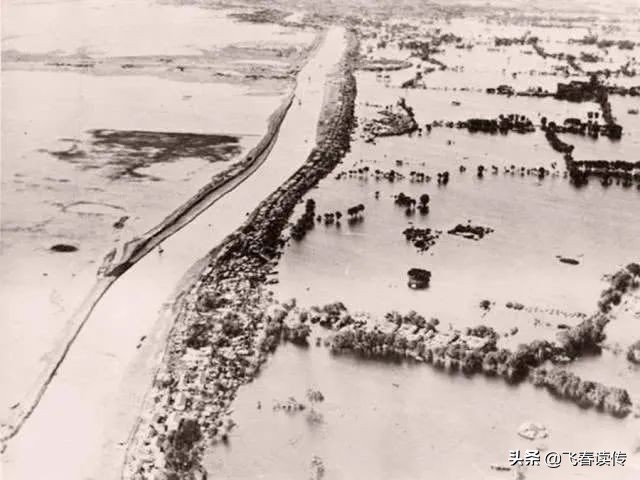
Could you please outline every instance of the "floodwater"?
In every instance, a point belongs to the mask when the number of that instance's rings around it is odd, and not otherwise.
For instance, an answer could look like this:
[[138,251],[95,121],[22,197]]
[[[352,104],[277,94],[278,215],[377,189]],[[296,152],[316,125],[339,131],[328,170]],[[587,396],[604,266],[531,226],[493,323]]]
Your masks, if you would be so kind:
[[[159,2],[152,0],[111,0],[107,2],[96,0],[28,2],[16,0],[4,0],[3,5],[3,48],[32,53],[87,54],[95,57],[161,55],[178,55],[201,54],[206,50],[239,43],[300,43],[300,34],[283,27],[270,24],[256,24],[235,22],[227,16],[228,10],[209,8],[196,2],[191,4],[183,2]],[[309,42],[313,37],[313,33],[307,31],[304,35]]]
[[[295,298],[302,307],[341,301],[349,308],[379,315],[395,310],[439,318],[443,329],[489,324],[503,335],[517,326],[518,332],[500,339],[509,348],[539,338],[554,340],[559,323],[572,325],[596,311],[600,292],[607,286],[603,276],[638,258],[640,235],[637,213],[640,191],[614,185],[605,189],[597,180],[578,190],[563,177],[563,157],[549,147],[542,133],[492,135],[436,127],[430,134],[375,139],[375,146],[357,139],[341,165],[305,197],[315,199],[317,214],[340,211],[361,203],[365,206],[363,221],[351,225],[343,218],[341,226],[317,224],[301,242],[290,241],[279,264],[275,294],[282,301]],[[493,471],[491,464],[508,465],[509,450],[622,451],[629,455],[625,468],[573,467],[565,455],[561,468],[531,467],[524,472],[527,479],[634,479],[640,477],[639,424],[636,418],[621,420],[556,399],[528,384],[512,387],[500,380],[450,375],[423,365],[386,363],[333,356],[323,347],[301,348],[282,344],[254,382],[241,388],[233,405],[234,426],[228,444],[213,447],[204,461],[211,479],[321,478],[326,479],[509,479],[516,473]],[[497,86],[501,73],[439,71],[426,77],[427,85],[448,87],[444,90],[402,90],[396,87],[412,72],[391,72],[389,82],[369,72],[359,73],[357,114],[361,121],[376,113],[372,103],[385,105],[405,96],[419,123],[516,113],[528,115],[536,124],[541,116],[557,121],[569,117],[583,117],[598,106],[522,97],[507,98],[457,90],[459,86]],[[637,371],[624,359],[627,346],[639,337],[637,303],[629,302],[626,314],[615,320],[603,355],[585,358],[568,367],[584,378],[627,388],[635,399],[640,392]],[[617,144],[604,138],[584,155],[614,159],[638,137],[636,124],[624,123],[630,135]],[[401,234],[409,224],[443,231],[429,251],[420,254]],[[392,201],[400,191],[415,198],[426,192],[431,196],[429,215],[408,215]],[[466,222],[495,229],[479,242],[446,234],[447,230]],[[362,168],[400,171],[406,178],[392,183],[363,173],[336,180],[335,173]],[[415,266],[432,271],[430,288],[418,292],[407,287],[406,271]],[[549,428],[549,438],[531,442],[516,435],[524,421],[540,422]],[[545,178],[502,172],[509,165],[550,168],[556,163],[556,173]],[[307,404],[307,410],[297,414],[271,408],[292,396]],[[325,402],[311,405],[304,396],[310,387],[324,393]],[[410,183],[410,170],[433,176],[431,183]],[[499,173],[477,178],[476,167],[498,165]],[[437,186],[436,174],[447,170],[451,175],[447,186]],[[518,312],[506,307],[507,302],[521,302],[526,308]],[[483,298],[493,302],[488,314],[478,307]],[[578,259],[578,266],[559,262],[558,256]],[[523,85],[536,85],[534,74],[520,79]],[[324,466],[324,476],[316,476],[317,457]],[[301,201],[291,221],[305,210]],[[625,100],[615,101],[616,115]]]
[[[468,316],[483,298],[591,313],[595,308],[599,293],[603,289],[602,276],[635,259],[640,245],[640,228],[634,220],[640,193],[613,188],[606,190],[597,184],[576,192],[561,178],[536,179],[502,174],[479,180],[470,172],[460,174],[455,172],[446,188],[428,184],[349,179],[326,181],[308,196],[316,200],[318,212],[344,211],[347,207],[360,203],[365,205],[364,221],[353,227],[344,222],[341,228],[318,224],[300,243],[291,243],[279,266],[280,284],[275,288],[283,298],[294,297],[304,304],[316,304],[342,300],[343,292],[350,291],[344,303],[355,309],[382,313],[391,309],[425,311],[440,318],[472,323],[477,320]],[[411,224],[445,232],[429,251],[421,254],[405,241],[402,231]],[[394,205],[392,195],[400,192],[416,197],[423,193],[431,195],[431,209],[427,216],[406,217],[404,208]],[[473,224],[491,227],[496,230],[477,242],[445,234],[448,230],[468,220]],[[409,290],[406,285],[406,271],[414,266],[432,270],[431,288],[426,291]],[[573,266],[560,263],[555,255],[579,258],[581,265]],[[380,199],[374,199],[374,191],[380,191]]]
[[[0,365],[0,420],[32,388],[40,371],[51,361],[51,352],[65,330],[67,323],[94,285],[98,268],[107,251],[150,229],[197,192],[214,175],[227,168],[253,146],[266,131],[268,117],[280,105],[290,84],[284,80],[270,92],[262,85],[185,81],[160,78],[141,66],[134,75],[99,75],[87,72],[57,70],[14,62],[11,69],[2,72],[2,165],[0,257]],[[42,2],[5,1],[2,5],[3,51],[44,58],[74,55],[95,59],[123,55],[135,61],[144,55],[160,55],[169,62],[174,55],[200,55],[229,46],[260,44],[261,48],[277,47],[307,48],[315,35],[310,31],[236,22],[226,15],[230,11],[144,0],[99,2],[91,0]],[[225,134],[236,137],[219,161],[211,161],[195,153],[192,157],[168,155],[158,161],[140,163],[138,168],[129,168],[141,157],[155,153],[153,147],[96,149],[92,129],[164,133]],[[53,253],[49,247],[61,243],[78,247],[74,253]],[[67,157],[55,153],[72,152]]]
[[[249,96],[250,89],[243,86],[176,82],[152,77],[99,77],[68,72],[33,72],[3,71],[2,216],[0,313],[3,344],[0,355],[0,363],[7,366],[10,360],[16,368],[0,368],[0,377],[3,387],[0,397],[0,411],[20,400],[21,393],[48,360],[46,355],[65,323],[92,286],[103,257],[115,244],[123,243],[151,228],[200,189],[213,175],[226,168],[257,142],[266,129],[267,118],[282,100],[282,96]],[[88,131],[97,128],[164,132],[227,133],[238,137],[236,152],[225,161],[211,162],[198,157],[169,159],[143,166],[135,171],[137,177],[117,176],[134,158],[126,159],[123,165],[114,166],[113,161],[121,152],[118,148],[69,161],[57,158],[48,152],[66,150],[74,145],[84,151],[90,150],[93,139]],[[52,253],[48,248],[57,243],[73,244],[79,250],[71,253]],[[128,217],[121,229],[113,226],[123,216]]]
[[[640,191],[616,186],[606,189],[595,180],[583,189],[576,189],[560,174],[540,180],[535,176],[504,174],[503,169],[512,165],[530,167],[558,165],[558,173],[564,168],[561,156],[549,147],[542,133],[494,135],[438,128],[430,134],[376,139],[375,145],[357,141],[337,171],[368,166],[371,171],[395,169],[406,177],[393,183],[361,174],[339,180],[330,175],[306,196],[316,201],[318,213],[341,211],[359,203],[365,204],[364,221],[351,227],[345,220],[340,228],[318,224],[301,242],[291,242],[279,264],[279,284],[274,289],[283,299],[294,297],[304,305],[322,304],[340,300],[353,309],[382,314],[390,310],[406,311],[413,309],[461,327],[479,323],[479,302],[486,298],[502,305],[509,301],[572,312],[593,313],[603,285],[602,276],[635,259],[640,248],[640,226],[635,220]],[[450,98],[458,98],[459,92],[440,92],[440,101],[426,101],[435,92],[413,91],[406,97],[421,122],[443,117]],[[411,224],[444,232],[427,253],[418,253],[404,238],[401,232]],[[417,198],[423,193],[431,195],[430,214],[406,216],[404,208],[394,205],[393,196],[401,192]],[[389,91],[375,82],[359,84],[358,114],[371,111],[365,101],[386,94],[382,101],[392,102]],[[468,222],[496,230],[477,242],[446,234],[449,229]],[[432,270],[431,288],[416,292],[406,287],[406,271],[414,266]],[[478,94],[467,94],[474,98],[476,109],[493,108],[491,96]],[[410,171],[424,172],[434,179],[429,183],[410,183]],[[436,185],[437,172],[449,171],[451,180],[447,186]],[[581,262],[576,267],[558,262],[557,256],[576,258]],[[476,176],[477,165],[484,165],[489,169],[482,180]],[[448,106],[454,120],[460,118],[455,107]],[[539,111],[546,113],[547,101],[539,101]],[[556,109],[561,111],[569,104],[556,101]],[[492,175],[489,165],[497,165],[500,173]],[[534,105],[537,99],[522,99],[523,104]],[[466,165],[467,172],[459,173],[459,165]],[[599,140],[606,146],[612,144],[607,138]],[[303,211],[300,205],[293,218]]]
[[[302,242],[289,245],[280,264],[276,294],[282,299],[295,297],[302,306],[342,300],[349,308],[381,314],[393,309],[438,317],[444,328],[492,323],[501,333],[517,326],[520,330],[509,342],[553,337],[558,323],[574,323],[549,311],[592,313],[604,284],[602,276],[637,258],[640,242],[637,214],[638,191],[592,184],[578,191],[560,176],[543,179],[501,173],[510,164],[532,167],[561,164],[561,157],[548,146],[542,134],[494,136],[437,128],[429,135],[382,139],[374,146],[357,141],[342,167],[395,168],[408,177],[397,184],[355,177],[338,181],[330,176],[310,193],[320,213],[345,209],[360,202],[366,206],[364,221],[354,226],[317,226]],[[528,468],[527,479],[601,478],[627,480],[639,477],[638,419],[620,420],[558,401],[528,385],[512,388],[501,381],[448,375],[423,365],[378,363],[331,356],[325,348],[281,346],[255,382],[241,388],[233,407],[236,426],[228,444],[207,451],[206,464],[211,479],[267,479],[310,478],[310,464],[317,455],[325,465],[325,479],[513,478],[513,473],[492,472],[490,464],[507,464],[509,450],[622,451],[629,455],[626,467],[570,468]],[[65,136],[86,143],[87,119],[96,119],[95,128],[126,128],[239,134],[246,150],[281,97],[251,97],[239,87],[211,87],[143,77],[96,78],[78,74],[12,72],[4,78],[15,91],[24,84],[24,98],[3,94],[10,101],[32,101],[32,115],[8,120],[17,149],[10,167],[10,202],[24,207],[18,218],[29,218],[29,224],[6,230],[12,259],[31,258],[0,301],[12,323],[3,330],[3,348],[0,364],[15,366],[1,381],[8,406],[39,365],[34,363],[59,327],[54,318],[67,318],[72,308],[65,298],[82,298],[97,266],[104,227],[136,204],[131,226],[163,215],[170,194],[177,204],[220,167],[193,159],[144,167],[147,175],[163,178],[151,196],[136,182],[119,185],[95,178],[96,172],[56,160],[37,149],[56,150]],[[100,302],[40,404],[6,452],[6,479],[117,478],[129,432],[161,355],[172,317],[168,302],[187,270],[239,225],[264,197],[281,184],[305,159],[313,145],[326,75],[345,46],[341,29],[331,29],[321,50],[301,74],[297,94],[304,104],[294,102],[268,161],[249,179],[164,243],[164,254],[151,253],[120,278]],[[299,41],[278,27],[240,24],[230,37],[225,31],[233,22],[216,11],[185,5],[90,1],[40,5],[52,15],[37,15],[49,23],[26,22],[36,4],[11,3],[3,39],[10,50],[86,54],[93,56],[195,54],[228,41]],[[441,90],[403,91],[396,87],[411,71],[392,72],[389,89],[371,73],[358,75],[360,117],[372,114],[365,102],[390,103],[405,95],[420,123],[523,112],[534,121],[584,115],[596,107],[538,99],[497,97],[452,88],[487,88],[503,83],[550,88],[562,77],[515,73],[537,69],[549,72],[559,63],[514,49],[494,51],[485,45],[470,51],[446,51],[441,59],[455,68],[479,57],[478,68],[430,73],[425,83]],[[586,358],[570,367],[586,377],[629,387],[634,396],[640,391],[622,354],[605,351],[602,358]],[[12,231],[29,233],[34,239],[72,240],[82,246],[83,269],[65,273],[64,282],[49,272],[66,267],[72,257],[47,253],[48,244],[22,244],[8,237]],[[320,389],[327,400],[314,406],[315,416],[271,410],[273,403],[293,396],[302,401],[308,388]],[[401,234],[410,223],[444,231],[430,251],[419,254]],[[431,213],[407,217],[391,196],[400,192],[431,195]],[[596,150],[580,144],[576,151],[616,159],[638,135],[634,126],[622,144],[600,139]],[[478,242],[448,235],[446,230],[467,221],[496,230]],[[432,287],[425,291],[413,291],[406,287],[406,270],[416,266],[432,270]],[[409,170],[452,173],[448,186],[408,183]],[[530,443],[515,433],[524,421],[541,422],[549,428],[550,438]],[[92,228],[47,221],[61,206]],[[56,184],[77,177],[78,191],[63,202],[56,199]],[[500,174],[475,178],[478,164],[500,166]],[[75,28],[58,27],[79,6],[82,13]],[[577,267],[558,262],[557,255],[579,259]],[[528,307],[517,313],[504,306],[512,300]],[[483,298],[495,302],[487,315],[479,310]],[[467,22],[452,22],[451,31],[465,33]],[[503,35],[522,35],[524,28],[503,28]],[[612,342],[621,342],[621,332],[613,329]],[[563,29],[548,29],[547,42]],[[21,135],[26,126],[42,134]],[[163,31],[160,41],[149,33]],[[66,120],[80,116],[78,126]]]
[[[282,344],[257,379],[240,389],[233,405],[233,417],[237,424],[231,432],[229,444],[216,446],[204,460],[210,478],[216,480],[319,478],[326,480],[369,479],[514,479],[514,472],[493,472],[490,465],[508,465],[509,450],[544,449],[542,456],[548,451],[623,451],[629,453],[626,467],[572,467],[567,456],[558,470],[542,466],[526,468],[526,479],[636,479],[640,473],[640,457],[632,455],[638,433],[638,420],[620,420],[559,401],[527,384],[514,388],[501,381],[450,375],[420,364],[402,364],[362,361],[349,357],[334,357],[323,347],[302,348]],[[516,435],[519,426],[527,421],[540,422],[549,429],[549,438],[531,442]],[[277,402],[285,401],[291,396],[308,405],[306,411],[291,413],[271,408]],[[325,470],[324,477],[312,477],[310,465],[315,456],[321,457]],[[308,389],[321,390],[326,400],[312,405],[304,398]],[[311,408],[320,415],[308,416]]]
[[7,448],[5,474],[9,480],[40,480],[90,478],[119,478],[119,469],[123,462],[126,443],[161,356],[173,318],[170,306],[175,294],[187,285],[186,271],[193,267],[191,274],[203,265],[200,261],[208,252],[243,223],[247,214],[256,208],[260,201],[282,184],[307,158],[316,141],[316,132],[324,96],[324,85],[346,46],[344,29],[336,26],[328,31],[325,41],[303,69],[295,93],[301,104],[295,100],[284,121],[277,140],[266,162],[250,177],[163,243],[164,253],[150,253],[118,279],[98,304],[36,410]]

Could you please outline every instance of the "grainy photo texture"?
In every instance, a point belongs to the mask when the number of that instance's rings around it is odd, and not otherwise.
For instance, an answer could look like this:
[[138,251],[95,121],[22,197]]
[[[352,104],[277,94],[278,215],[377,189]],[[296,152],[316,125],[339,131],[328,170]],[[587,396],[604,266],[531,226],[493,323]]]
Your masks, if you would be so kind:
[[0,480],[639,480],[640,469],[640,0],[1,0],[0,321]]

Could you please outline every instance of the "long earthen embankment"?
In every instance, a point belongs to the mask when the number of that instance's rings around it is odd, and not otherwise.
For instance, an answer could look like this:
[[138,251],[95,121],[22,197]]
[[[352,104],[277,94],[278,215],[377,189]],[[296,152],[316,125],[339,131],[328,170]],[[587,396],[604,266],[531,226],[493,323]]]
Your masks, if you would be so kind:
[[284,327],[274,308],[275,302],[264,287],[269,273],[281,253],[282,234],[296,205],[304,195],[333,169],[348,150],[355,120],[354,109],[356,90],[354,71],[358,56],[359,45],[354,33],[349,33],[347,50],[336,72],[325,88],[325,97],[318,129],[317,144],[303,165],[280,187],[262,202],[243,225],[211,253],[209,263],[184,299],[170,335],[162,366],[156,376],[147,402],[131,437],[122,476],[139,480],[151,478],[190,479],[207,477],[202,462],[206,446],[218,441],[225,442],[232,423],[228,416],[228,410],[239,386],[252,380],[282,335]]
[[[165,240],[192,221],[214,203],[240,185],[256,171],[265,161],[276,142],[280,128],[294,100],[294,94],[290,93],[268,119],[267,131],[257,144],[238,162],[228,169],[216,175],[191,198],[165,218],[162,222],[139,237],[133,239],[125,244],[120,251],[113,249],[105,257],[97,273],[97,281],[68,322],[60,339],[48,355],[53,360],[34,383],[33,387],[10,413],[0,431],[0,444],[3,451],[8,441],[16,435],[35,409],[66,358],[69,351],[100,300],[119,277]],[[316,52],[321,43],[324,33],[320,33],[310,49],[308,58]],[[304,64],[300,63],[295,69],[300,70]]]
[[104,276],[118,277],[167,238],[191,221],[217,200],[231,191],[257,170],[264,162],[276,141],[280,127],[293,101],[294,95],[290,94],[270,117],[267,131],[256,146],[248,152],[242,160],[226,170],[214,176],[210,182],[199,190],[195,195],[168,216],[159,224],[139,237],[133,239],[125,244],[118,258],[117,250],[112,250],[107,256],[104,263],[100,269],[100,274]]

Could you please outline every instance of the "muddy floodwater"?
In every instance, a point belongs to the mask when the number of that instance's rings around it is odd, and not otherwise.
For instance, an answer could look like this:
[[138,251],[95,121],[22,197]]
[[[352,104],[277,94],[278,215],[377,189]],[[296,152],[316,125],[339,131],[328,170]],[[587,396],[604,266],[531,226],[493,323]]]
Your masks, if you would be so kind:
[[[602,276],[633,258],[640,247],[640,225],[635,221],[640,192],[636,189],[606,188],[595,182],[581,189],[574,188],[560,172],[543,179],[520,173],[520,167],[533,168],[558,162],[557,154],[549,147],[541,133],[499,136],[448,129],[434,129],[429,135],[380,138],[373,144],[358,142],[335,173],[368,167],[370,172],[327,178],[306,196],[316,201],[318,213],[340,211],[359,203],[366,205],[363,221],[353,226],[343,220],[340,227],[318,223],[302,242],[290,242],[278,267],[280,283],[274,289],[282,299],[293,298],[309,306],[341,299],[351,308],[383,314],[391,309],[425,311],[456,326],[472,326],[479,321],[478,303],[486,298],[502,305],[513,300],[532,306],[588,313],[595,309],[599,293],[603,289]],[[403,230],[412,225],[444,232],[427,252],[419,252],[404,240]],[[394,196],[401,192],[416,198],[425,193],[431,197],[429,215],[410,214],[394,203]],[[406,271],[414,265],[430,269],[435,278],[427,292],[406,289]],[[491,228],[495,231],[477,242],[445,233],[468,221]],[[454,92],[441,92],[439,103],[414,101],[417,118],[434,118],[433,110],[461,96]],[[364,114],[369,108],[365,99],[378,97],[380,87],[373,83],[369,91],[365,80],[360,85],[358,110]],[[371,176],[373,171],[395,169],[405,177],[393,182]],[[410,171],[421,171],[433,177],[430,183],[412,182]],[[499,173],[477,178],[477,165],[496,166]],[[579,265],[571,266],[559,262],[557,256],[579,257]],[[448,185],[437,185],[437,172],[451,172]],[[484,96],[477,96],[479,105],[501,111]],[[606,139],[604,145],[612,156],[617,146]],[[535,107],[543,112],[548,100],[543,100]],[[503,171],[511,165],[518,166],[514,173]],[[449,107],[455,116],[459,107]],[[304,206],[300,205],[297,214],[301,214]],[[530,106],[537,100],[527,99]]]
[[[203,49],[211,49],[239,43],[273,42],[275,35],[294,43],[300,40],[285,28],[270,24],[259,25],[234,22],[228,15],[228,10],[203,8],[195,2],[190,4],[141,0],[129,1],[114,0],[106,2],[84,0],[77,2],[45,2],[41,3],[6,1],[6,19],[3,23],[3,48],[32,54],[54,52],[69,54],[78,52],[100,56],[133,56],[159,54],[170,56],[180,54],[201,53]],[[70,23],[69,18],[76,18],[76,23]]]
[[[3,1],[0,283],[0,463],[12,480],[100,479],[153,480],[405,480],[428,479],[459,480],[640,479],[640,10],[631,1],[624,4],[527,2],[398,2],[250,2],[138,0]],[[559,452],[562,466],[518,465],[509,459],[513,451]],[[569,454],[623,454],[623,465],[572,465]]]
[[[3,108],[2,272],[3,333],[10,346],[19,338],[32,337],[33,344],[16,352],[2,348],[5,359],[24,359],[25,371],[2,369],[3,385],[22,385],[32,377],[25,372],[38,370],[36,359],[49,350],[51,341],[91,287],[103,257],[110,248],[148,230],[190,197],[215,174],[225,169],[256,143],[265,129],[268,116],[282,101],[282,96],[247,97],[247,87],[233,85],[204,88],[198,84],[177,82],[150,77],[99,77],[69,72],[28,72],[12,71],[3,73]],[[112,129],[123,132],[148,131],[166,137],[165,132],[204,134],[212,132],[229,134],[215,155],[206,157],[196,149],[183,155],[154,156],[162,145],[157,137],[153,146],[137,145],[127,150],[123,144],[100,142],[93,129]],[[78,250],[71,253],[54,253],[49,248],[58,243],[73,245]],[[1,393],[7,405],[17,401],[20,394],[9,388]],[[254,115],[234,115],[237,107],[243,103]],[[145,157],[137,152],[146,148],[149,153]],[[212,117],[206,126],[203,120]]]
[[[554,450],[615,449],[629,451],[633,448],[638,422],[619,425],[619,420],[577,409],[574,405],[559,402],[529,385],[510,387],[501,382],[479,378],[469,379],[431,370],[423,365],[372,363],[345,357],[334,357],[323,347],[300,348],[289,345],[280,348],[265,370],[254,383],[241,389],[235,402],[233,415],[238,423],[227,444],[216,447],[205,461],[212,479],[252,479],[309,478],[313,456],[321,457],[324,465],[326,479],[368,478],[373,479],[467,478],[490,479],[509,478],[508,474],[492,471],[488,467],[492,464],[506,464],[509,450],[535,448]],[[526,479],[587,478],[635,479],[640,471],[638,462],[626,469],[583,467],[566,467],[555,470],[543,466],[527,468]],[[304,402],[308,389],[319,389],[325,397],[324,401],[294,413],[273,409],[274,404],[292,397]],[[517,429],[525,421],[539,421],[550,427],[549,438],[532,443],[518,436]],[[603,432],[596,437],[591,436],[592,431]]]
[[[273,277],[272,290],[281,301],[295,300],[302,309],[340,301],[351,311],[363,311],[381,317],[393,310],[403,313],[411,311],[439,320],[443,331],[488,324],[501,334],[500,344],[509,349],[536,340],[556,341],[558,332],[595,313],[609,274],[639,257],[640,229],[637,219],[640,191],[635,185],[606,185],[596,179],[577,187],[568,178],[563,157],[553,149],[538,126],[552,121],[560,125],[568,118],[588,118],[601,108],[595,101],[571,102],[548,96],[488,94],[487,89],[506,83],[519,92],[532,87],[554,91],[557,83],[581,77],[573,71],[567,80],[554,74],[567,60],[539,55],[530,44],[494,46],[494,37],[540,36],[536,47],[555,51],[598,51],[597,47],[566,44],[567,29],[549,26],[530,32],[528,27],[458,19],[436,26],[465,40],[456,48],[443,43],[435,57],[449,68],[431,70],[391,39],[411,23],[407,21],[387,37],[367,37],[362,44],[369,57],[410,61],[413,67],[385,72],[359,72],[356,111],[359,121],[351,148],[341,164],[302,200],[291,218],[300,219],[312,198],[317,218],[302,240],[289,238]],[[383,362],[330,353],[330,334],[315,326],[307,348],[282,344],[257,379],[240,390],[233,407],[234,426],[227,443],[214,446],[206,459],[207,472],[214,479],[286,478],[371,479],[631,478],[640,476],[637,418],[618,419],[559,400],[527,383],[515,386],[493,379],[448,374],[414,362]],[[625,351],[640,337],[637,296],[632,295],[613,319],[601,355],[583,357],[565,367],[584,378],[625,387],[634,398],[640,393],[637,367],[626,360]],[[573,145],[576,160],[638,160],[637,97],[611,96],[617,120],[625,125],[620,140],[567,134],[561,138]],[[520,472],[492,470],[491,466],[507,465],[509,449],[550,451],[621,450],[629,453],[625,468],[529,467]],[[409,135],[369,136],[363,125],[401,97],[411,107],[417,126]],[[529,132],[494,134],[467,131],[454,125],[472,118],[495,118],[512,114],[526,116],[536,127]],[[531,442],[517,435],[518,427],[528,420],[547,426],[549,437]],[[429,228],[435,235],[429,247],[421,250],[403,237],[404,229]],[[407,288],[407,271],[415,266],[432,272],[427,290]],[[447,233],[459,224],[479,225],[491,229],[483,238],[472,239]],[[415,199],[428,193],[428,214],[395,201],[403,194]],[[280,406],[293,398],[307,407],[301,411],[288,411]],[[306,398],[309,389],[322,391],[324,402],[313,402]],[[629,52],[615,50],[611,63],[629,61]],[[585,33],[578,21],[569,34],[578,38]],[[363,213],[347,217],[349,207],[363,206]],[[415,76],[418,87],[405,87]]]
[[[260,140],[266,131],[269,115],[280,106],[294,83],[292,75],[315,37],[314,31],[236,22],[228,15],[231,11],[151,2],[101,2],[84,1],[39,3],[3,2],[2,147],[2,231],[0,249],[0,311],[2,339],[0,363],[14,367],[0,369],[0,419],[34,386],[37,375],[52,359],[50,354],[69,320],[94,285],[97,272],[107,252],[157,225],[216,175],[230,167]],[[280,58],[290,76],[278,72],[280,79],[267,82],[212,76],[196,81],[181,74],[176,54],[201,62],[205,50],[217,51],[236,48],[247,63],[282,50],[296,56]],[[206,63],[212,68],[224,61],[209,52]],[[165,68],[149,68],[149,57]],[[68,25],[69,18],[77,18],[77,24]],[[269,72],[268,67],[260,66],[260,72]]]

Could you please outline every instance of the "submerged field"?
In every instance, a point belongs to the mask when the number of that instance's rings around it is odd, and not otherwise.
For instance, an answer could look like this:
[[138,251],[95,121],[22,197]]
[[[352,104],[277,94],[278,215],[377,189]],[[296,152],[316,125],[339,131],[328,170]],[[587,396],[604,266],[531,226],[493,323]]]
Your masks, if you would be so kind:
[[[234,404],[233,418],[238,422],[227,445],[218,445],[205,460],[208,472],[215,479],[249,479],[308,478],[317,471],[312,462],[316,456],[322,459],[324,478],[341,479],[366,477],[371,479],[462,478],[492,479],[513,478],[513,472],[500,472],[489,469],[490,464],[506,465],[509,450],[545,449],[558,451],[613,450],[633,451],[637,433],[633,425],[558,401],[529,385],[512,387],[499,380],[463,377],[435,371],[420,364],[376,363],[331,355],[325,348],[312,346],[306,351],[290,344],[279,350],[261,376],[249,386],[241,390]],[[638,472],[631,467],[573,467],[569,464],[554,470],[544,466],[527,468],[526,479],[603,478],[631,480]],[[519,437],[516,432],[524,421],[542,422],[550,430],[549,438],[533,442]],[[309,406],[302,412],[274,410],[273,405],[293,397]],[[320,389],[326,399],[315,405],[305,398],[309,389]]]
[[[0,285],[0,434],[5,435],[4,413],[26,412],[24,427],[1,449],[16,480],[84,476],[103,471],[101,478],[162,479],[510,479],[636,479],[640,474],[640,225],[639,24],[634,14],[574,13],[480,6],[417,5],[401,14],[370,16],[352,5],[334,6],[346,16],[323,15],[326,5],[314,5],[314,14],[296,11],[286,2],[245,6],[214,2],[85,2],[9,3],[3,9],[2,148],[2,223]],[[146,233],[199,193],[200,188],[249,159],[264,161],[239,172],[195,221],[163,238],[142,261],[130,265]],[[509,464],[509,451],[624,452],[624,466],[573,466],[566,455],[560,468]],[[103,278],[117,283],[99,300],[87,326],[60,359],[52,355],[61,340],[68,341],[74,313]],[[33,411],[21,403],[43,370],[53,372]],[[64,359],[60,371],[46,368]],[[44,464],[58,475],[43,474]]]
[[[445,22],[395,21],[361,28],[363,64],[377,68],[385,62],[409,62],[413,65],[358,73],[356,112],[359,122],[350,150],[339,166],[304,197],[292,216],[282,256],[270,277],[275,298],[301,312],[323,312],[324,305],[341,302],[352,316],[360,312],[380,320],[379,329],[392,328],[381,319],[392,310],[438,320],[436,331],[454,338],[472,326],[485,325],[497,331],[499,346],[512,350],[535,341],[557,342],[558,334],[598,312],[601,292],[609,287],[610,275],[639,257],[640,243],[638,171],[631,186],[619,179],[606,184],[599,176],[577,186],[562,157],[545,138],[546,121],[562,125],[567,118],[586,119],[601,108],[596,101],[571,102],[553,98],[557,82],[586,79],[593,65],[582,63],[567,72],[567,59],[544,58],[528,44],[495,47],[496,37],[540,36],[537,45],[552,52],[603,52],[597,47],[567,43],[567,38],[581,38],[590,32],[579,22],[540,27],[515,18],[492,20],[465,18]],[[313,326],[306,347],[282,344],[256,381],[240,389],[231,414],[235,424],[226,443],[214,447],[204,461],[211,478],[457,478],[636,478],[640,469],[637,413],[621,419],[556,398],[530,384],[508,385],[502,380],[438,370],[414,361],[383,361],[358,349],[336,356],[335,337],[349,330],[363,328],[357,321],[334,330]],[[639,367],[627,360],[626,352],[640,337],[638,295],[630,294],[612,312],[600,353],[586,355],[560,367],[583,378],[625,388],[635,401],[640,394]],[[609,95],[614,117],[624,127],[621,140],[566,134],[560,137],[574,145],[573,159],[638,162],[637,97]],[[508,465],[509,450],[534,448],[542,451],[625,451],[628,459],[623,468],[572,467],[567,456],[561,467],[492,468]],[[416,123],[412,133],[377,136],[369,121],[403,97]],[[531,119],[532,131],[496,133],[472,132],[455,124],[472,118],[491,119],[514,114]],[[518,428],[528,420],[546,425],[550,436],[533,442],[518,436]],[[428,289],[408,288],[407,271],[415,267],[431,272]],[[421,61],[399,44],[428,35],[427,61]],[[611,49],[610,70],[635,59],[633,51]],[[478,237],[453,234],[456,225],[482,227],[486,233]],[[429,229],[429,236],[417,245],[402,233],[407,229]],[[638,77],[612,76],[608,84],[638,85]],[[485,91],[505,83],[516,90],[509,96]],[[608,36],[607,18],[598,20],[599,36]],[[540,87],[550,95],[514,95]],[[310,208],[312,224],[296,231]],[[322,403],[306,395],[317,389],[324,394]],[[420,211],[420,195],[428,194],[428,210]],[[624,23],[632,39],[638,23]],[[449,34],[461,36],[449,44]]]

